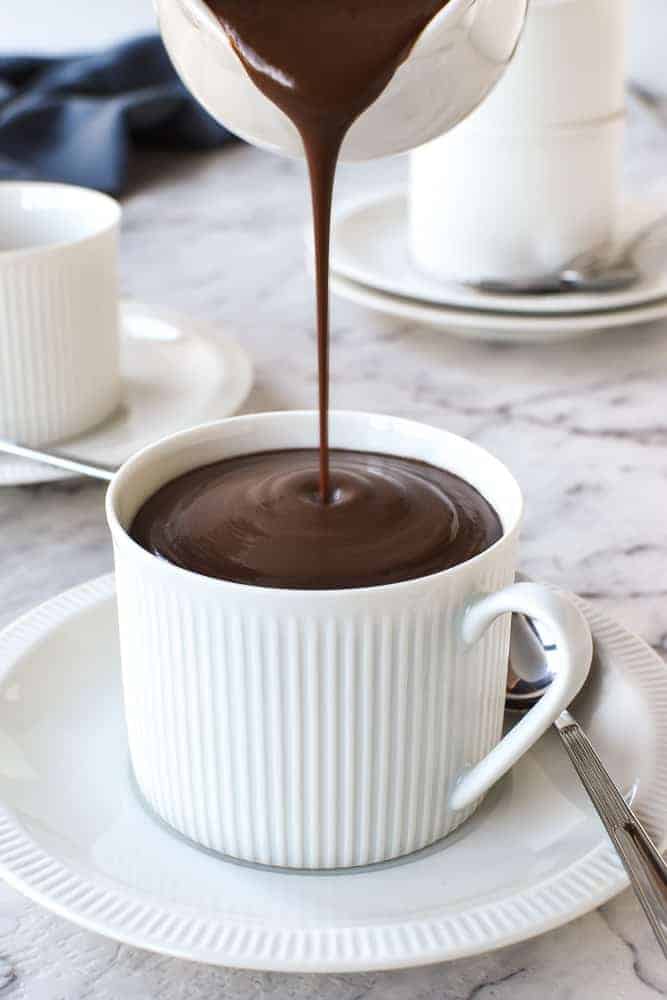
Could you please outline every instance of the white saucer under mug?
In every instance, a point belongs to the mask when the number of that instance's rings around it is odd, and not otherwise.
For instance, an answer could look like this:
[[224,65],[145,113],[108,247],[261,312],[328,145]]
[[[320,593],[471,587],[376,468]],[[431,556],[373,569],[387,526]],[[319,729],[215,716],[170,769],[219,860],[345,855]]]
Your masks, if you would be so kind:
[[[120,314],[122,403],[110,418],[87,433],[51,446],[83,461],[110,467],[119,466],[134,453],[153,441],[187,427],[232,415],[242,406],[250,391],[253,379],[252,364],[247,354],[232,335],[220,332],[210,324],[164,309],[124,301]],[[68,472],[7,456],[0,456],[0,486],[16,486],[55,481],[69,477]]]
[[555,315],[514,314],[428,304],[413,299],[385,293],[332,273],[330,283],[332,293],[374,312],[409,323],[428,326],[463,339],[514,344],[548,344],[577,339],[605,330],[634,327],[667,319],[667,298],[636,307],[590,313]]
[[[625,873],[555,734],[549,733],[494,790],[477,814],[452,837],[419,855],[366,871],[309,875],[261,870],[222,861],[184,843],[152,820],[137,799],[130,779],[123,714],[113,578],[106,577],[61,595],[21,619],[0,636],[0,875],[27,896],[76,924],[134,946],[205,963],[290,972],[341,972],[406,967],[474,955],[530,938],[593,910],[627,886]],[[590,682],[574,708],[611,772],[662,845],[667,828],[667,777],[662,764],[667,757],[667,676],[662,661],[642,641],[580,601],[594,632],[599,659]]]
[[[595,293],[568,293],[545,295],[496,295],[462,284],[441,281],[421,272],[412,261],[409,250],[408,201],[404,191],[390,191],[338,209],[334,221],[332,248],[332,268],[334,275],[367,287],[367,291],[414,300],[415,308],[419,305],[463,309],[478,313],[531,314],[533,318],[554,315],[605,314],[605,318],[596,320],[598,328],[608,323],[608,314],[621,309],[634,309],[667,300],[667,265],[664,248],[647,241],[639,257],[645,276],[631,288],[616,292]],[[629,200],[622,206],[621,239],[638,231],[652,220],[667,214],[667,193],[664,189],[644,199]]]

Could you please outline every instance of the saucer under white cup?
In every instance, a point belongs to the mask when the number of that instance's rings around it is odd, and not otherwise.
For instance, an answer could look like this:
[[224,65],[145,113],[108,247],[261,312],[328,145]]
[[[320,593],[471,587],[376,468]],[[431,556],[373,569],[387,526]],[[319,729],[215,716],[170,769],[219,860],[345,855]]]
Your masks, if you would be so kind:
[[[469,956],[523,941],[591,911],[628,886],[625,873],[556,735],[549,732],[490,794],[476,815],[456,834],[422,854],[370,870],[328,874],[277,873],[224,862],[184,843],[148,816],[137,799],[129,774],[121,688],[116,606],[112,578],[107,577],[60,595],[0,633],[0,876],[33,900],[83,927],[130,945],[205,963],[289,972],[342,972],[413,966]],[[574,708],[620,788],[626,792],[661,847],[667,830],[667,784],[663,763],[667,756],[667,677],[662,660],[642,641],[580,601],[594,634],[599,665]]]
[[[656,219],[665,218],[665,239],[654,245],[648,238],[637,254],[643,276],[636,284],[624,290],[599,293],[583,292],[536,295],[518,294],[497,295],[466,284],[446,282],[423,273],[412,260],[409,248],[408,198],[404,189],[392,189],[344,204],[335,211],[333,223],[331,265],[334,277],[341,277],[375,291],[413,300],[417,303],[464,309],[474,312],[490,312],[539,316],[608,312],[658,303],[667,298],[667,187],[660,185],[650,192],[626,198],[622,205],[618,228],[619,243],[623,243]],[[313,243],[308,232],[306,239]]]
[[[492,786],[529,750],[576,694],[587,676],[591,652],[589,629],[571,602],[537,585],[514,585],[523,502],[518,484],[499,460],[467,440],[430,426],[388,416],[338,412],[330,413],[331,447],[359,449],[425,461],[459,475],[484,495],[502,520],[503,538],[462,565],[418,579],[363,589],[304,591],[253,586],[204,577],[157,558],[133,541],[128,532],[141,505],[167,482],[193,469],[224,459],[259,451],[318,447],[318,413],[285,412],[243,416],[195,428],[162,440],[129,459],[113,480],[107,495],[107,514],[114,546],[126,712],[133,771],[143,797],[158,816],[191,841],[235,859],[293,869],[351,868],[411,854],[445,837],[470,817]],[[547,623],[557,637],[564,660],[557,681],[512,733],[501,739],[511,611],[521,611]]]
[[[162,436],[199,423],[231,415],[241,407],[250,392],[253,378],[251,359],[235,338],[210,324],[172,311],[131,302],[122,302],[120,308],[120,391],[119,404],[109,418],[82,435],[52,445],[82,460],[112,467],[121,465],[130,455]],[[28,485],[68,478],[68,473],[51,467],[0,455],[0,486]]]
[[118,407],[121,392],[118,333],[118,233],[121,208],[112,198],[91,190],[58,184],[34,182],[1,182],[0,187],[0,436],[32,447],[80,434],[103,421]]
[[[414,264],[409,254],[407,197],[404,190],[391,190],[342,206],[336,213],[333,226],[331,292],[369,309],[408,322],[424,324],[462,338],[517,343],[551,343],[577,338],[603,330],[655,322],[667,317],[667,267],[664,250],[665,242],[646,240],[638,255],[643,277],[633,287],[619,292],[591,293],[564,293],[548,295],[495,295],[467,285],[440,281],[422,273]],[[667,192],[662,185],[644,197],[629,198],[624,204],[619,230],[619,240],[628,239],[651,221],[667,214]],[[310,257],[311,236],[307,232],[306,237]]]
[[667,319],[667,298],[638,307],[590,313],[555,315],[513,314],[434,305],[378,291],[361,284],[333,274],[331,278],[331,293],[365,308],[404,323],[429,326],[450,335],[465,339],[512,344],[550,344],[577,339],[607,330],[622,328],[631,334],[631,328]]

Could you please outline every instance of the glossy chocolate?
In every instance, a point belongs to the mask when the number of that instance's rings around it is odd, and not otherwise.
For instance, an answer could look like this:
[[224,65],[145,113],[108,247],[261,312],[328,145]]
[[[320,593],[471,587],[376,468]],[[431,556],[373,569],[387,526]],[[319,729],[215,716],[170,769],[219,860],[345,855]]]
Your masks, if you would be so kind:
[[131,529],[132,537],[148,551],[176,565],[206,576],[259,586],[290,589],[338,589],[377,586],[426,576],[465,562],[489,547],[502,536],[500,521],[488,502],[468,483],[446,471],[421,462],[392,456],[333,450],[331,454],[331,502],[322,504],[318,491],[319,459],[317,449],[263,453],[231,459],[194,470],[168,483],[142,506]]

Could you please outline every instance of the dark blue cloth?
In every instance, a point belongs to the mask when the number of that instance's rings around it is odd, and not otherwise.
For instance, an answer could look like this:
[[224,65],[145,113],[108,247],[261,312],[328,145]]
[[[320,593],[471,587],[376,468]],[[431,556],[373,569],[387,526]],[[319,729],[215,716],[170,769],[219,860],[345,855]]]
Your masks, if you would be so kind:
[[146,145],[179,149],[214,149],[230,139],[230,135],[191,97],[176,75],[161,40],[156,35],[126,42],[95,54],[57,58],[20,56],[0,57],[0,179],[45,179],[83,185],[119,195],[126,186],[132,149]]

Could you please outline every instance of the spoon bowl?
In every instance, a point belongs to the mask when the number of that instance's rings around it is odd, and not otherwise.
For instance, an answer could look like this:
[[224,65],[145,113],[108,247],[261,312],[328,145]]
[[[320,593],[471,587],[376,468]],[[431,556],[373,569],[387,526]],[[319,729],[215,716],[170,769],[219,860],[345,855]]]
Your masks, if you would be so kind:
[[557,676],[560,653],[553,637],[546,626],[529,617],[515,614],[512,620],[508,683],[506,698],[506,711],[525,713],[539,700]]

